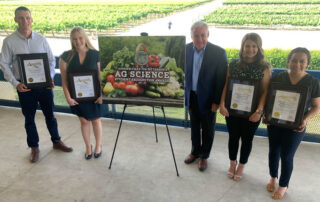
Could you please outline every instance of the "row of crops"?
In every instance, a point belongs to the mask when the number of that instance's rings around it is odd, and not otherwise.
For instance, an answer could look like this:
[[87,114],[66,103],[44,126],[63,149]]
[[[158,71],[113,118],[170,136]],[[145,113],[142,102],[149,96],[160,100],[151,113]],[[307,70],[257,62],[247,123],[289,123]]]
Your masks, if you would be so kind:
[[[287,57],[289,53],[292,50],[287,50],[274,48],[272,49],[268,49],[264,50],[266,60],[271,63],[272,66],[276,68],[287,68]],[[318,50],[310,50],[311,55],[311,59],[310,64],[308,67],[309,70],[320,70],[320,51]],[[226,48],[227,55],[229,63],[232,59],[240,58],[239,57],[239,49],[234,49]]]
[[320,0],[228,0],[223,4],[320,4]]
[[[86,29],[103,30],[107,30],[125,23],[130,22],[144,18],[151,14],[168,14],[178,10],[180,10],[191,7],[210,1],[210,0],[189,0],[165,1],[161,0],[147,1],[136,1],[124,0],[122,1],[74,2],[53,2],[49,3],[41,2],[24,3],[23,5],[30,9],[34,20],[33,29],[42,33],[50,31],[64,31],[76,26],[81,26]],[[18,2],[13,3],[7,2],[0,2],[0,15],[1,17],[0,30],[12,30],[16,28],[16,25],[13,19],[14,17],[14,10],[22,4]]]
[[247,25],[261,25],[266,27],[276,25],[306,26],[317,28],[320,24],[320,0],[299,0],[295,1],[291,0],[270,0],[266,1],[260,0],[226,0],[223,6],[219,8],[205,17],[205,21],[209,23],[238,26]]

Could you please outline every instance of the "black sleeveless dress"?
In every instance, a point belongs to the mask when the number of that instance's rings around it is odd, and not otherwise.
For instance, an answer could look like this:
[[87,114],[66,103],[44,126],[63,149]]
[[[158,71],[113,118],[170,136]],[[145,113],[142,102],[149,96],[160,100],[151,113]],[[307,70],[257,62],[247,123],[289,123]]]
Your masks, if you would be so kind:
[[[80,104],[74,106],[70,106],[72,113],[78,115],[76,116],[82,117],[88,120],[94,120],[101,117],[106,115],[107,111],[107,108],[105,104],[95,104],[94,102],[91,102],[87,103],[78,103]],[[69,72],[81,70],[93,70],[91,69],[97,70],[97,62],[99,62],[99,55],[98,51],[90,49],[89,49],[87,53],[84,61],[83,64],[80,64],[79,56],[77,52],[69,63],[69,64],[67,68],[67,73]],[[60,57],[66,62],[67,62],[71,53],[71,50],[67,51],[65,51]]]

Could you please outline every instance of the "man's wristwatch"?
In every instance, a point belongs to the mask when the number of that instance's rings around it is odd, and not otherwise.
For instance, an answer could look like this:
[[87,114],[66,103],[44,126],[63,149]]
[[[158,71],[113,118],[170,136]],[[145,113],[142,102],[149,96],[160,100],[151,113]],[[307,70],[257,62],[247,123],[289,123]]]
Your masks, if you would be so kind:
[[258,110],[254,111],[260,115],[261,115],[265,112],[264,111],[263,109],[256,109]]

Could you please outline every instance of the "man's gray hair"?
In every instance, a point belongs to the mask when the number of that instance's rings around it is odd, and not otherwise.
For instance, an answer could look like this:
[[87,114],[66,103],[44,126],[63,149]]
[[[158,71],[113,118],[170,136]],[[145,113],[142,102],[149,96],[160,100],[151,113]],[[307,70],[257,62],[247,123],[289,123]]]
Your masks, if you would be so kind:
[[206,29],[208,34],[209,29],[208,31],[208,27],[207,23],[206,23],[202,21],[198,21],[194,23],[191,27],[191,36],[193,36],[193,33],[196,28],[204,26]]

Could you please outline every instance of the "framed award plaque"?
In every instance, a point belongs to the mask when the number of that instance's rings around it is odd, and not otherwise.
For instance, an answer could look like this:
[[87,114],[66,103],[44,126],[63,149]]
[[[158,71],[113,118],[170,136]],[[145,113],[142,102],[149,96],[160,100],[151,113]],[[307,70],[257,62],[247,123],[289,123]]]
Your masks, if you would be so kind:
[[265,123],[284,127],[292,129],[297,129],[301,125],[304,114],[307,99],[308,91],[308,87],[300,87],[296,86],[286,85],[279,83],[274,82],[270,84],[267,100],[265,107]]
[[98,77],[98,73],[97,70],[87,70],[85,71],[76,71],[68,72],[67,75],[68,83],[68,87],[70,94],[71,98],[75,99],[78,102],[91,102],[97,99],[100,95],[99,88],[100,90],[100,85]]
[[234,116],[247,118],[256,110],[259,100],[258,98],[260,94],[260,82],[259,80],[251,79],[242,79],[229,77],[228,82],[226,94],[225,105],[228,110],[230,115]]
[[52,83],[50,82],[52,82],[50,74],[50,70],[47,53],[34,53],[30,54],[18,54],[17,56],[20,69],[20,72],[21,82],[25,84],[29,89],[40,88],[51,87]]

